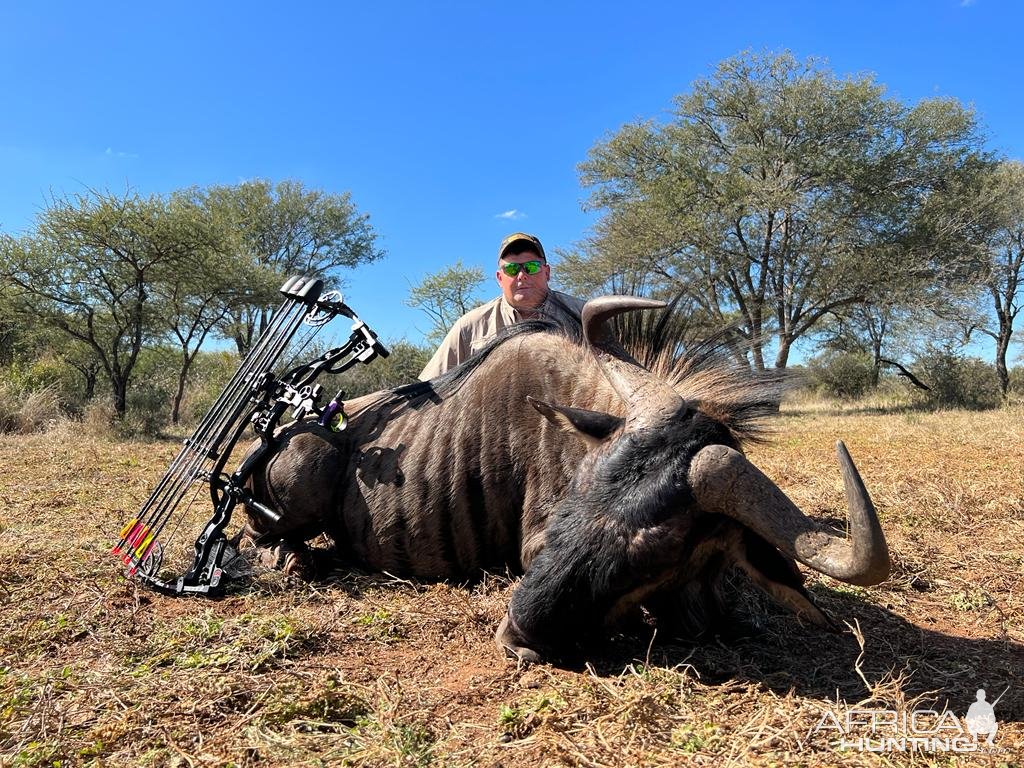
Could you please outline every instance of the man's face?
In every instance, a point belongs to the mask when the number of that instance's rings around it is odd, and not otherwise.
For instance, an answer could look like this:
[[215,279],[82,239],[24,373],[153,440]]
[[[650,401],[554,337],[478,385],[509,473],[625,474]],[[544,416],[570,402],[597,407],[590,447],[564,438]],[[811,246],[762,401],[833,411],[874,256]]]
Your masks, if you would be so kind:
[[[540,256],[530,250],[517,253],[506,252],[500,259],[496,277],[506,302],[517,309],[533,309],[543,303],[547,296],[550,268]],[[530,276],[525,268],[521,268],[516,276],[512,277],[506,274],[501,267],[507,264],[523,264],[532,261],[541,261],[540,271]]]

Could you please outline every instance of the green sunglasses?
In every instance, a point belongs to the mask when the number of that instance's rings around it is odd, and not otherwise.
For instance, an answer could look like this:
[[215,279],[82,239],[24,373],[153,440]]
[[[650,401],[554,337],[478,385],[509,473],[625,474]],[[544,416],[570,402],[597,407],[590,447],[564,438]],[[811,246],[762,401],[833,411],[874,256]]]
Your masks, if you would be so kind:
[[504,274],[510,277],[516,277],[522,269],[529,275],[536,275],[540,270],[543,263],[539,260],[532,260],[521,263],[516,263],[512,262],[501,265],[501,269]]

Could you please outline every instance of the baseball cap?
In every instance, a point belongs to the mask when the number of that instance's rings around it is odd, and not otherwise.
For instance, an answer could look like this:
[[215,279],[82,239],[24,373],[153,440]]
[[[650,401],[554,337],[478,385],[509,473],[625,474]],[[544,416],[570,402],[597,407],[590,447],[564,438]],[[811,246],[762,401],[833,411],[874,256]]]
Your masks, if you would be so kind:
[[519,242],[523,242],[529,245],[532,249],[536,251],[541,258],[546,262],[546,255],[539,239],[533,235],[521,232],[517,232],[507,236],[503,239],[499,248],[498,258],[501,259],[507,250],[514,244]]

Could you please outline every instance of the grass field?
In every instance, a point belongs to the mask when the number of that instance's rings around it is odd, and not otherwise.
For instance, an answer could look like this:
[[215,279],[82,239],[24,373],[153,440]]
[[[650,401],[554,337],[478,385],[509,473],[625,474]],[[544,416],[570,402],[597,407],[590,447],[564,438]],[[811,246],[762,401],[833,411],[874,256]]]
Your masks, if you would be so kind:
[[[751,458],[811,515],[844,518],[845,503],[832,445],[844,438],[876,503],[893,552],[894,573],[881,587],[864,589],[810,577],[815,599],[850,630],[834,635],[804,626],[756,596],[742,600],[752,631],[701,645],[672,645],[650,636],[618,636],[584,668],[518,667],[500,656],[491,640],[514,583],[498,574],[470,587],[422,584],[342,573],[315,585],[290,584],[274,573],[263,574],[218,601],[160,597],[125,578],[109,551],[122,523],[134,513],[179,446],[175,441],[118,442],[82,436],[67,424],[45,434],[0,438],[0,765],[237,766],[618,765],[1021,765],[1024,740],[1024,412],[1020,407],[981,413],[863,413],[791,408],[775,419],[776,441],[752,451]],[[853,717],[850,736],[864,735],[864,713],[920,713],[915,725],[954,737],[952,714],[961,722],[979,687],[998,697],[996,751],[966,753],[839,750],[835,726]]]

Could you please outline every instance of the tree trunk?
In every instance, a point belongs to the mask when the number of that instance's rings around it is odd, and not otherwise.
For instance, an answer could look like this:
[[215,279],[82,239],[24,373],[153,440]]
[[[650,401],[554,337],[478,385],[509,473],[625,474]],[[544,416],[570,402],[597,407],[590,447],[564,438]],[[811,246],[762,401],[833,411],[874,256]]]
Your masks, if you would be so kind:
[[880,381],[880,374],[882,365],[881,352],[881,340],[872,340],[872,353],[873,357],[872,364],[872,388],[878,388]]
[[775,369],[785,369],[788,363],[788,359],[791,349],[792,340],[787,337],[780,336],[779,341],[779,347],[775,361]]
[[998,336],[996,340],[996,352],[995,361],[997,374],[999,379],[1002,398],[1004,402],[1007,400],[1009,388],[1009,373],[1006,358],[1010,341],[1011,331],[1007,328],[1001,325]]
[[187,375],[190,365],[190,361],[185,361],[182,365],[179,372],[176,391],[172,399],[171,422],[175,427],[180,424],[180,409],[183,398]]
[[83,377],[84,385],[84,398],[86,402],[93,400],[95,396],[96,385],[98,378],[98,368],[92,367],[77,368]]
[[204,332],[190,355],[187,346],[183,345],[182,352],[182,363],[178,375],[177,388],[172,401],[171,423],[176,426],[180,423],[180,410],[184,395],[188,374],[194,361],[203,340],[205,339],[206,333]]
[[754,340],[751,344],[751,348],[754,370],[761,372],[765,371],[765,367],[762,343],[758,340]]
[[115,412],[118,418],[123,418],[126,412],[127,390],[127,386],[128,382],[115,377],[112,380],[112,384]]

